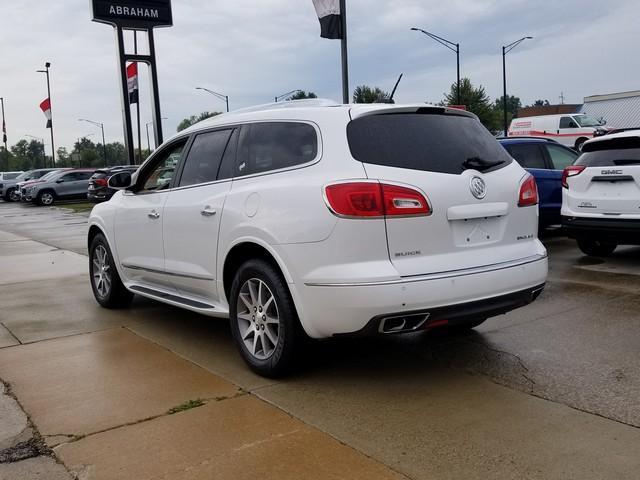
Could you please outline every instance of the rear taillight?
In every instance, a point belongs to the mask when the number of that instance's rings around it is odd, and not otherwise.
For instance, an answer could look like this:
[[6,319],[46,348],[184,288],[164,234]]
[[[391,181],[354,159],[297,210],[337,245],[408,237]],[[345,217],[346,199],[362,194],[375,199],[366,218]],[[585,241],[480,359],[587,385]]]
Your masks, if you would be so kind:
[[562,187],[569,189],[568,188],[567,178],[575,176],[579,174],[585,169],[585,165],[573,165],[567,167],[563,170],[561,184],[562,182]]
[[423,194],[417,190],[408,187],[374,182],[348,182],[330,185],[325,188],[325,196],[328,207],[337,215],[349,217],[415,216],[429,215],[431,211],[429,204]]
[[536,183],[535,179],[532,175],[528,175],[520,187],[518,205],[519,207],[532,206],[538,204],[538,192]]
[[92,180],[94,184],[103,187],[107,187],[108,185],[107,179],[103,178],[98,178]]

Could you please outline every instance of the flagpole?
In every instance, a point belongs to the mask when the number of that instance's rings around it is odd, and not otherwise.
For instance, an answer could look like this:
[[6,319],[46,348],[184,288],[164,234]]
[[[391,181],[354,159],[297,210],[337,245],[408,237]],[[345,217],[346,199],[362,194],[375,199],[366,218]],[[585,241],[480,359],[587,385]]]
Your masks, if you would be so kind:
[[45,70],[38,70],[37,72],[46,74],[47,84],[47,92],[49,103],[49,110],[51,119],[50,120],[50,131],[52,150],[52,167],[55,167],[55,151],[54,140],[53,121],[52,110],[51,105],[50,80],[49,74],[50,62],[45,62]]
[[348,69],[348,60],[347,37],[346,3],[346,0],[340,0],[340,14],[342,26],[341,52],[342,66],[342,79],[343,101],[344,104],[348,104],[350,99]]
[[6,132],[5,112],[4,107],[4,98],[0,97],[1,108],[2,112],[2,133],[3,137],[4,149],[5,164],[4,166],[7,171],[9,170],[8,159],[7,139]]

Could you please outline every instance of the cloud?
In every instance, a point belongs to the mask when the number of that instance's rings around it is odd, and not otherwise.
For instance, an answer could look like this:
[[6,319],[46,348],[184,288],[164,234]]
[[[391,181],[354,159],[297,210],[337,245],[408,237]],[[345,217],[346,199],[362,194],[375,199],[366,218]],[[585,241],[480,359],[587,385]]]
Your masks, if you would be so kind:
[[[401,102],[439,101],[455,80],[455,54],[423,35],[409,30],[414,25],[461,44],[461,74],[484,86],[493,98],[502,94],[502,59],[499,47],[528,34],[535,37],[508,54],[508,93],[519,96],[525,103],[544,97],[555,103],[562,90],[568,102],[580,103],[585,95],[636,89],[640,68],[633,60],[638,39],[636,20],[640,15],[640,4],[632,0],[582,0],[526,2],[522,0],[348,0],[351,87],[367,83],[390,91],[401,71],[405,74],[395,98]],[[311,90],[323,97],[340,98],[340,43],[319,38],[319,26],[311,0],[173,0],[174,27],[155,30],[159,77],[165,138],[174,131],[181,119],[204,110],[224,110],[224,103],[194,88],[199,85],[230,96],[231,109],[272,101],[274,96],[296,88]],[[99,129],[77,121],[81,117],[104,122],[108,142],[123,139],[114,36],[111,27],[90,22],[89,1],[59,0],[42,7],[43,0],[23,0],[3,5],[0,20],[0,95],[5,98],[10,144],[27,134],[48,138],[44,117],[37,106],[46,95],[44,76],[34,71],[51,61],[53,113],[57,145],[71,146],[78,137],[92,132],[98,140]],[[141,68],[142,128],[150,119],[146,72]]]

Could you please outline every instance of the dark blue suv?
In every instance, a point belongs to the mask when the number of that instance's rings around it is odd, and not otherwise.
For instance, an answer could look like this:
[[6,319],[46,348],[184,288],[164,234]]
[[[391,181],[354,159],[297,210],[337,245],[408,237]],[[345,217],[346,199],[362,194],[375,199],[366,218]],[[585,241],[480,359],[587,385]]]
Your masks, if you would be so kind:
[[540,228],[561,223],[560,212],[562,201],[562,192],[561,179],[564,168],[573,164],[578,157],[579,153],[552,140],[533,137],[511,137],[498,139],[500,143],[518,163],[535,177],[539,194]]

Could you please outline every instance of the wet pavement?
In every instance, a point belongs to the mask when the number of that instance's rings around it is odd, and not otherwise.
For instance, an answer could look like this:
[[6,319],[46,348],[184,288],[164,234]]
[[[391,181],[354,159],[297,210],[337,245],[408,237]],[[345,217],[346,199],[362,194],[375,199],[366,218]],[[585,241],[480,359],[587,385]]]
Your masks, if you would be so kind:
[[[38,432],[68,469],[87,478],[242,478],[259,474],[264,478],[378,478],[404,476],[414,478],[637,478],[640,464],[640,248],[624,247],[606,260],[585,258],[570,240],[555,235],[545,239],[550,255],[550,274],[548,286],[535,304],[490,320],[467,335],[451,336],[436,332],[395,337],[318,342],[310,347],[293,377],[275,382],[248,372],[232,343],[227,323],[138,298],[129,310],[109,311],[97,307],[88,282],[85,238],[86,218],[68,211],[0,203],[0,378],[8,383]],[[170,409],[197,400],[197,407],[169,415]]]

